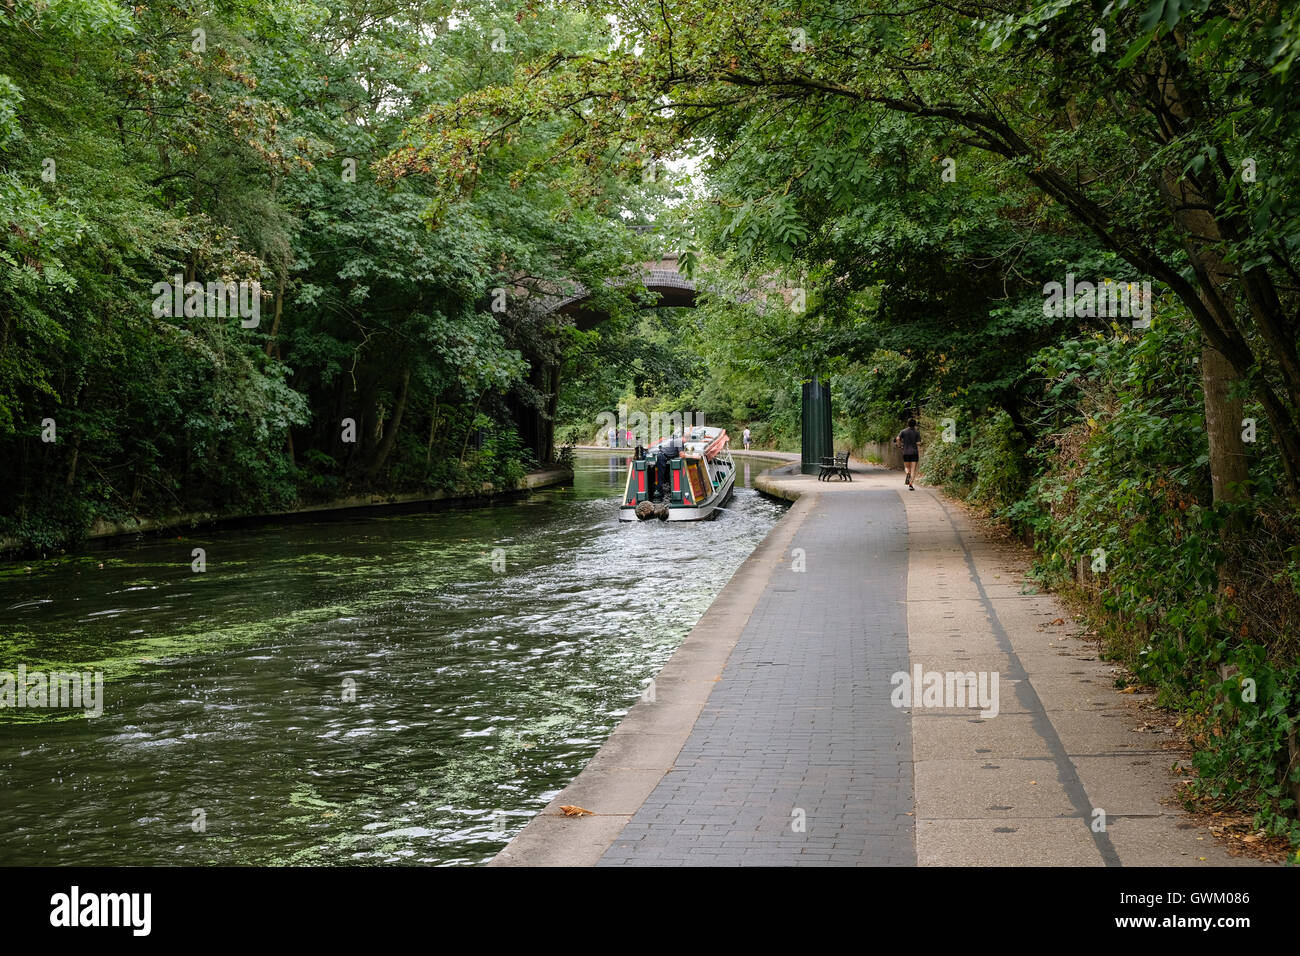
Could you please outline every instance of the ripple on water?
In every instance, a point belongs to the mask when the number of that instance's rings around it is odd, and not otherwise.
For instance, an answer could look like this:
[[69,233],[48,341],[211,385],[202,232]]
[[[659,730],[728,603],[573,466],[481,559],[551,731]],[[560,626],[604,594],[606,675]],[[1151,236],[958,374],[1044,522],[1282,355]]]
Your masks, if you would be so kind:
[[[618,523],[614,512],[624,473],[602,456],[580,456],[574,488],[540,493],[518,506],[207,533],[181,542],[155,540],[94,556],[105,568],[70,560],[33,565],[33,574],[0,576],[0,602],[22,626],[0,630],[0,659],[101,666],[106,678],[103,718],[0,724],[0,835],[12,864],[49,862],[48,850],[74,832],[78,860],[96,864],[286,863],[476,864],[491,857],[584,766],[783,508],[743,488],[719,520],[700,524]],[[207,548],[208,571],[192,574],[190,550]],[[206,831],[194,831],[195,810],[205,813]],[[505,555],[505,571],[493,569],[498,547]]]

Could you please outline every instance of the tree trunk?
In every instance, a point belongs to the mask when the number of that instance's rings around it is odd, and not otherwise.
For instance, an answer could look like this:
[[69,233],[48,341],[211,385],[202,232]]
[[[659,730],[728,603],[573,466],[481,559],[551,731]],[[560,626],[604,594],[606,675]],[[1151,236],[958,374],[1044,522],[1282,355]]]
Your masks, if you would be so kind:
[[364,458],[363,449],[368,446],[366,441],[368,424],[373,418],[373,406],[371,402],[360,397],[357,403],[358,410],[355,415],[354,441],[343,446],[345,456],[344,467],[345,472],[350,478],[355,477]]
[[402,373],[401,383],[391,422],[386,427],[375,454],[375,458],[367,471],[367,477],[372,478],[382,469],[394,446],[404,412],[409,392],[409,383],[411,375],[410,367],[405,367]]
[[[1161,181],[1162,191],[1176,220],[1184,230],[1184,246],[1197,279],[1200,301],[1226,335],[1236,330],[1234,304],[1237,292],[1235,268],[1224,262],[1221,252],[1222,235],[1209,203],[1192,182],[1173,167],[1166,167]],[[1201,366],[1213,498],[1216,503],[1243,499],[1247,494],[1248,463],[1241,435],[1244,406],[1241,399],[1230,397],[1232,386],[1247,370],[1237,368],[1209,342],[1202,345]]]
[[439,415],[439,405],[436,399],[431,414],[431,420],[428,441],[426,447],[426,469],[431,463],[431,456]]
[[469,426],[466,433],[459,458],[459,462],[463,465],[465,455],[467,451],[468,445],[470,439],[476,431],[474,424],[482,398],[485,393],[481,391],[474,404],[469,421]]
[[[267,358],[271,357],[273,349],[277,344],[277,336],[281,321],[283,296],[285,285],[285,277],[281,276],[279,281],[275,299],[273,319],[273,324],[266,343],[265,352]],[[277,348],[277,358],[279,357]]]
[[69,489],[73,488],[76,474],[79,457],[79,450],[82,438],[81,432],[78,432],[73,441],[71,458],[66,479],[65,487]]
[[1220,352],[1206,345],[1202,350],[1200,362],[1201,366],[1213,499],[1216,503],[1240,500],[1246,496],[1246,482],[1248,478],[1248,461],[1241,433],[1244,410],[1242,399],[1231,397],[1231,387],[1237,376],[1232,366]]
[[541,465],[548,464],[554,460],[555,440],[555,420],[558,407],[560,380],[560,367],[558,362],[548,363],[546,371],[547,393],[548,399],[544,417],[541,424],[540,449],[538,460]]

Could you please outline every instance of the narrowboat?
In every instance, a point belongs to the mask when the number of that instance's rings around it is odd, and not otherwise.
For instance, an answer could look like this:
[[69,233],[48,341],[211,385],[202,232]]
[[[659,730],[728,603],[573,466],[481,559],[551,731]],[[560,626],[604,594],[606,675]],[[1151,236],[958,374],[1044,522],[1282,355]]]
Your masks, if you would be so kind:
[[671,521],[687,521],[713,518],[734,491],[735,469],[725,428],[710,426],[695,426],[683,437],[672,436],[647,449],[637,448],[629,464],[626,485],[618,515],[620,520],[629,521],[653,518]]

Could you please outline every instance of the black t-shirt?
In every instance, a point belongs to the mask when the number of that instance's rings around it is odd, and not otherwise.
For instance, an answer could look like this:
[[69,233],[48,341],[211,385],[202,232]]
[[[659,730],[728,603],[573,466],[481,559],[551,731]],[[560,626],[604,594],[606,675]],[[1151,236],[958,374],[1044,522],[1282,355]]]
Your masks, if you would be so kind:
[[918,430],[909,426],[900,432],[898,438],[902,445],[903,455],[914,455],[918,454],[918,447],[920,439],[920,435]]

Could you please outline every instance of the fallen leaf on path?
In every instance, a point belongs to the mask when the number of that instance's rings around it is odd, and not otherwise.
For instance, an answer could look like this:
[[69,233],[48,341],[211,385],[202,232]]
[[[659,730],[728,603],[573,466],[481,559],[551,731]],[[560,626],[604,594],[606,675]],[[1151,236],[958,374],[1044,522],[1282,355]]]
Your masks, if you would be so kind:
[[565,816],[571,816],[594,815],[593,812],[577,806],[571,805],[563,805],[559,808]]
[[1126,694],[1134,694],[1137,690],[1137,685],[1130,685],[1120,690],[1119,693]]

